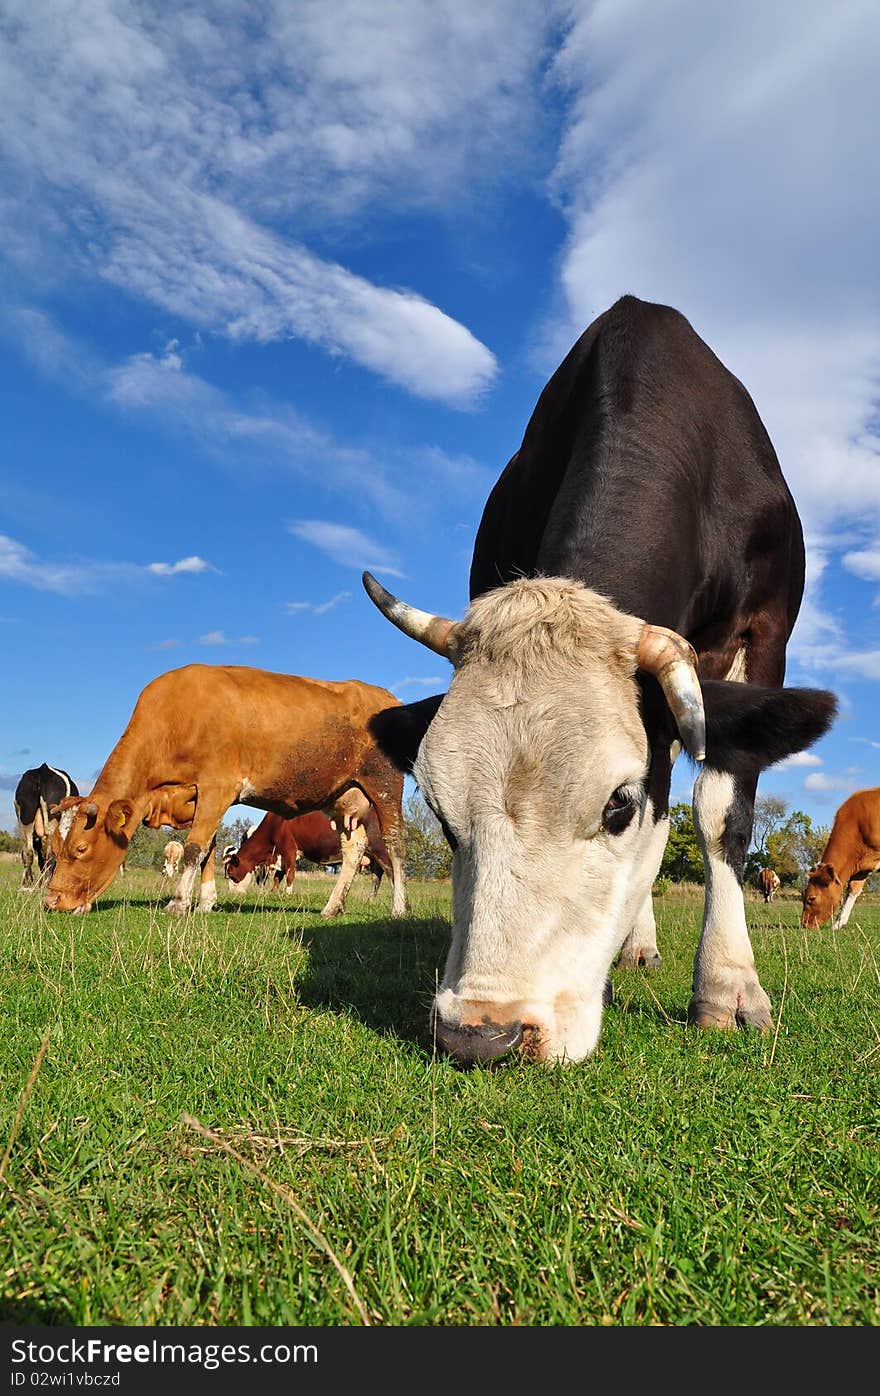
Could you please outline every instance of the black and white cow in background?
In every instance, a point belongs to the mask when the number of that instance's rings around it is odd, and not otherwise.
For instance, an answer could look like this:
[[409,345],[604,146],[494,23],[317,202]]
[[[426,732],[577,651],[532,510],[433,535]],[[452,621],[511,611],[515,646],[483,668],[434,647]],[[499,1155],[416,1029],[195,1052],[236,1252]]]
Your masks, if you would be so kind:
[[35,854],[38,864],[40,884],[50,878],[54,861],[50,852],[51,828],[58,823],[50,814],[51,808],[63,799],[79,795],[78,788],[67,772],[49,766],[44,762],[40,767],[27,770],[22,774],[14,794],[14,802],[19,832],[23,869],[22,888],[35,886],[33,867]]
[[593,1051],[599,1038],[607,974],[613,963],[659,965],[651,893],[666,841],[672,764],[683,746],[699,768],[692,805],[707,872],[703,922],[694,964],[689,1020],[703,1027],[771,1029],[771,1002],[758,979],[745,919],[742,878],[759,771],[818,739],[832,723],[837,701],[830,691],[783,688],[787,642],[801,603],[805,564],[801,524],[770,439],[747,392],[676,310],[625,296],[588,327],[542,392],[521,444],[490,493],[477,534],[470,575],[470,608],[458,622],[407,606],[364,573],[368,595],[391,621],[454,665],[448,692],[384,713],[373,723],[390,755],[414,776],[453,848],[453,934],[431,1019],[436,1043],[463,1063],[493,1060],[516,1048],[535,1061],[580,1060]]

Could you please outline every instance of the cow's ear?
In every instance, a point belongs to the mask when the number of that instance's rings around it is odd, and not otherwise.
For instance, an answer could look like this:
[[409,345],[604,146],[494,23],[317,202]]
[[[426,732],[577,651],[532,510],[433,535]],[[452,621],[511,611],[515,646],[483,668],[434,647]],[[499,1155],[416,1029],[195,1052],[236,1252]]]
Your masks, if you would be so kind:
[[399,770],[405,773],[411,772],[421,742],[446,694],[439,694],[412,703],[383,709],[369,720],[368,727],[378,747]]
[[829,729],[837,712],[837,697],[828,690],[801,688],[773,688],[721,680],[708,680],[701,683],[706,719],[706,766],[744,778],[756,774],[786,757],[809,747]]
[[122,799],[116,799],[109,805],[105,820],[105,827],[108,834],[116,841],[127,844],[134,832],[135,814],[133,805],[130,801]]

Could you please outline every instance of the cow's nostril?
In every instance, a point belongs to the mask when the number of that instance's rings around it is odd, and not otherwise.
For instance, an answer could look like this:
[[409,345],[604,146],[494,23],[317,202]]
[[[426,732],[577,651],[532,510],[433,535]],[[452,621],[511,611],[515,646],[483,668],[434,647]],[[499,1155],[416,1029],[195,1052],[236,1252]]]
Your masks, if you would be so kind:
[[448,1026],[435,1012],[434,1019],[434,1034],[438,1046],[461,1062],[470,1063],[485,1063],[497,1061],[523,1044],[523,1024],[518,1021],[503,1025],[485,1022],[478,1025]]

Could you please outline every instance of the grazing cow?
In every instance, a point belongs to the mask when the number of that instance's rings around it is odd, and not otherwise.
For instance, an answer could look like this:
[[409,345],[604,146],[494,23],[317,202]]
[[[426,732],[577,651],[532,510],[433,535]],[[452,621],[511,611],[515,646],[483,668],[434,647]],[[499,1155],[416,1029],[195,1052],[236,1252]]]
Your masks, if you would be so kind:
[[856,901],[863,890],[869,876],[880,868],[880,787],[856,792],[842,804],[836,813],[830,834],[817,866],[809,872],[803,895],[802,927],[815,929],[830,919],[841,901],[844,887],[848,885],[848,892],[837,922],[839,927],[846,926]]
[[514,1049],[540,1061],[584,1059],[597,1045],[610,966],[659,963],[651,895],[667,836],[671,765],[683,746],[699,767],[692,804],[707,874],[702,930],[695,957],[689,1019],[700,1026],[772,1028],[771,1004],[759,980],[746,925],[742,880],[759,771],[818,739],[832,722],[837,700],[827,690],[783,689],[786,644],[801,602],[805,563],[801,524],[769,438],[748,393],[677,311],[625,296],[586,330],[545,387],[516,452],[490,493],[477,534],[470,573],[470,608],[459,622],[407,606],[365,572],[364,586],[385,617],[454,665],[449,691],[382,715],[372,729],[405,771],[410,769],[453,848],[453,928],[444,975],[431,1012],[435,1043],[463,1063],[492,1060]]
[[27,770],[22,775],[14,792],[14,803],[18,825],[23,872],[21,886],[26,889],[35,886],[33,863],[36,855],[39,875],[36,886],[44,883],[51,875],[53,860],[51,852],[51,836],[57,821],[50,811],[61,800],[79,794],[76,784],[66,772],[48,765],[44,762],[40,767]]
[[772,902],[774,896],[780,885],[780,880],[775,871],[769,868],[765,868],[760,871],[758,880],[759,888],[766,904]]
[[318,810],[288,820],[268,812],[255,832],[251,833],[227,863],[227,875],[232,882],[237,882],[260,864],[275,859],[280,860],[280,868],[275,875],[274,884],[277,889],[283,882],[289,892],[294,882],[298,855],[326,866],[340,866],[337,881],[321,914],[327,916],[343,913],[349,889],[359,868],[363,863],[373,873],[372,898],[377,896],[383,873],[392,873],[391,863],[375,813],[371,808],[363,820],[368,842],[366,856],[350,842],[345,847],[336,823]]
[[236,802],[289,817],[317,808],[336,815],[346,823],[343,837],[363,852],[367,832],[355,822],[374,806],[392,865],[393,891],[392,916],[406,915],[405,836],[402,812],[403,778],[369,733],[369,720],[400,701],[386,690],[355,680],[332,682],[242,667],[192,664],[160,675],[142,690],[130,720],[88,797],[62,800],[56,867],[45,898],[46,908],[85,912],[110,884],[139,823],[187,830],[180,880],[166,910],[183,915],[190,909],[194,884],[201,866],[200,911],[216,908],[214,853],[217,828],[225,811]]
[[177,873],[184,850],[183,843],[172,839],[165,846],[164,850],[163,873],[166,878],[173,878]]

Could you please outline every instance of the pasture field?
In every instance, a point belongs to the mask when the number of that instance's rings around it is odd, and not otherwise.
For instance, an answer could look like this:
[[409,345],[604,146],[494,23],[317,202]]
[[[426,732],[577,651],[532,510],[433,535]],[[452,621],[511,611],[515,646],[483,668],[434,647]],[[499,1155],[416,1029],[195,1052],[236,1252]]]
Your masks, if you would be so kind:
[[18,892],[19,867],[0,865],[0,952],[4,968],[0,1025],[0,1317],[7,1324],[229,1326],[877,1325],[880,1320],[880,904],[864,896],[846,930],[802,931],[793,896],[766,906],[750,891],[746,905],[759,969],[777,1016],[774,1035],[701,1033],[684,1025],[701,904],[694,892],[671,892],[656,899],[663,968],[653,975],[613,970],[614,995],[597,1054],[584,1064],[548,1070],[520,1064],[466,1072],[433,1055],[426,1010],[445,951],[450,895],[446,884],[410,884],[411,917],[392,923],[387,886],[373,907],[359,878],[342,919],[319,918],[328,882],[298,878],[292,895],[223,893],[221,912],[173,920],[164,914],[159,874],[129,871],[86,918],[43,913],[38,897]]

